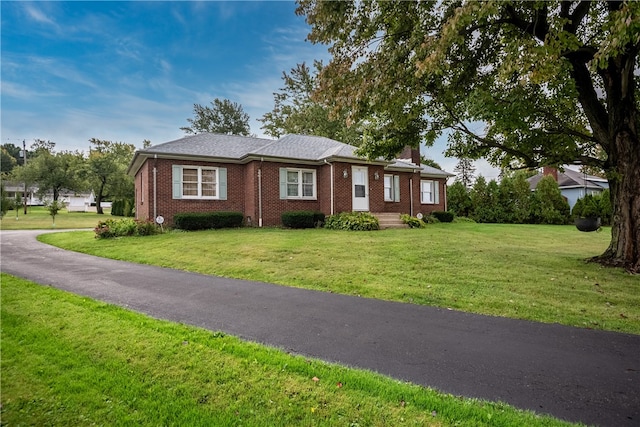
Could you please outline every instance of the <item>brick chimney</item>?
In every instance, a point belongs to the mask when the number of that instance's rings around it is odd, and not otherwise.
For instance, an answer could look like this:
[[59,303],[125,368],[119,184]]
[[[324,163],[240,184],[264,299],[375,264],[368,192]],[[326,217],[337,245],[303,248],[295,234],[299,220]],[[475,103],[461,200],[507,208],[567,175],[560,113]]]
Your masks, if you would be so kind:
[[558,172],[557,168],[550,166],[544,166],[543,169],[543,176],[551,175],[554,179],[557,183],[558,181]]
[[398,159],[411,159],[411,162],[415,164],[416,165],[420,165],[421,163],[420,156],[420,152],[419,148],[413,148],[409,146],[405,146],[405,147],[398,157]]

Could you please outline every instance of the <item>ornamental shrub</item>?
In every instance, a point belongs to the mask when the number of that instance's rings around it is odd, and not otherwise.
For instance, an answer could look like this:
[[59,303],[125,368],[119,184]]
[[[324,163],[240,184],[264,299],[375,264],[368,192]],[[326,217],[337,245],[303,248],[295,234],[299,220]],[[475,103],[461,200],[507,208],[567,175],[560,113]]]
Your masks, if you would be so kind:
[[288,212],[284,212],[281,217],[283,225],[290,228],[307,228],[322,227],[324,223],[325,219],[324,213],[316,211],[290,211]]
[[371,214],[366,212],[344,212],[326,217],[325,228],[329,229],[340,230],[363,231],[379,230],[379,222],[377,218]]
[[399,216],[405,225],[406,224],[411,228],[424,228],[426,225],[422,220],[407,214],[403,214]]
[[192,231],[197,230],[229,228],[233,228],[242,226],[244,218],[242,212],[207,212],[203,213],[181,213],[174,215],[174,227],[179,229]]
[[435,211],[430,214],[433,215],[440,222],[448,223],[453,221],[454,217],[455,216],[453,212],[445,211]]
[[107,238],[131,236],[144,236],[156,234],[160,232],[159,228],[151,221],[141,221],[130,218],[124,218],[122,219],[108,219],[104,221],[100,221],[94,230],[97,238]]

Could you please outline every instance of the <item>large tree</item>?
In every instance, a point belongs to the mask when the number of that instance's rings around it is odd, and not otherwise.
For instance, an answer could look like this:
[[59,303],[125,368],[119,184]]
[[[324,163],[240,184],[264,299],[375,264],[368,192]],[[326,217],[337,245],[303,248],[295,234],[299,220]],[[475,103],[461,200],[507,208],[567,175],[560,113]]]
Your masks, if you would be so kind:
[[323,69],[321,61],[315,61],[312,69],[304,63],[298,64],[287,73],[283,72],[282,78],[284,86],[274,93],[274,108],[258,120],[262,122],[265,133],[276,138],[290,133],[322,136],[337,140],[352,145],[359,145],[362,139],[361,132],[357,126],[347,126],[346,119],[346,114],[343,110],[338,114],[331,115],[333,106],[312,99],[312,94],[316,87],[317,74]]
[[631,271],[640,272],[640,145],[638,137],[638,52],[640,48],[640,2],[546,2],[491,1],[483,2],[358,2],[323,2],[315,0],[299,0],[298,14],[304,14],[311,28],[310,41],[330,44],[332,59],[321,74],[316,97],[335,100],[337,108],[347,108],[354,122],[371,118],[379,123],[384,142],[365,143],[362,149],[372,155],[392,156],[406,144],[431,143],[446,130],[448,134],[450,154],[460,157],[486,158],[496,166],[518,168],[577,163],[602,169],[608,178],[614,210],[611,242],[608,249],[596,259],[604,264],[624,266]]
[[217,98],[211,102],[211,107],[198,104],[194,104],[194,117],[186,119],[191,126],[179,128],[189,134],[197,134],[206,132],[235,135],[241,135],[246,136],[250,135],[249,115],[245,113],[241,105],[226,99],[222,100]]
[[101,205],[102,201],[105,197],[123,198],[134,196],[134,185],[131,177],[128,176],[126,172],[127,167],[133,156],[135,149],[134,145],[121,142],[114,142],[93,138],[88,141],[92,144],[91,146],[86,169],[88,181],[94,192],[96,200],[96,209],[98,214],[103,214],[103,210]]

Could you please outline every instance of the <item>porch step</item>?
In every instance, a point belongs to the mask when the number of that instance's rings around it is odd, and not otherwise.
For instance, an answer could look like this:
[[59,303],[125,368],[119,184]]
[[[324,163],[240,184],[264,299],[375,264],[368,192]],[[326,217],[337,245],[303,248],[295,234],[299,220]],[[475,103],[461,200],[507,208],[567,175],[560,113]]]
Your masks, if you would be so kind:
[[371,214],[378,218],[380,229],[395,228],[409,228],[407,224],[403,223],[401,219],[399,213],[373,213]]

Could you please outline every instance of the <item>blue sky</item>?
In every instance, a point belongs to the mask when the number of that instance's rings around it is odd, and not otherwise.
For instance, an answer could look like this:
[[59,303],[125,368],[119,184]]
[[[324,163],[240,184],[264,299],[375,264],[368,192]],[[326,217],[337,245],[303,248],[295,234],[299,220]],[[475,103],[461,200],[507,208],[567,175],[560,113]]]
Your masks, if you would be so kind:
[[[257,119],[273,108],[273,93],[282,87],[281,73],[304,61],[310,63],[315,59],[329,60],[326,46],[305,42],[309,29],[303,18],[295,15],[296,3],[275,1],[125,2],[17,2],[1,1],[1,142],[19,145],[24,138],[28,145],[36,138],[55,141],[57,150],[88,150],[90,138],[128,142],[140,148],[145,138],[156,144],[179,138],[185,134],[179,128],[188,124],[186,119],[193,116],[193,103],[208,105],[215,98],[226,98],[239,103],[250,116],[251,131],[258,136],[265,136]],[[438,161],[445,170],[452,171],[457,159],[444,159],[442,142],[423,153]],[[496,175],[488,171],[482,175],[490,178]]]

